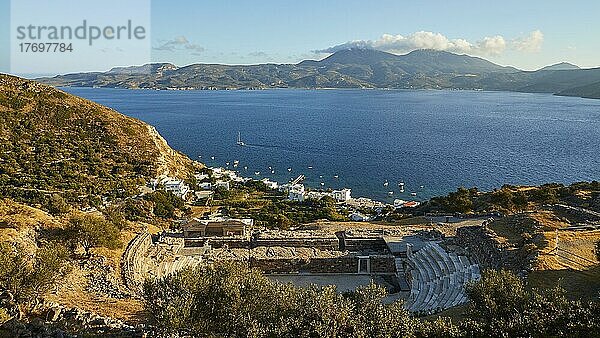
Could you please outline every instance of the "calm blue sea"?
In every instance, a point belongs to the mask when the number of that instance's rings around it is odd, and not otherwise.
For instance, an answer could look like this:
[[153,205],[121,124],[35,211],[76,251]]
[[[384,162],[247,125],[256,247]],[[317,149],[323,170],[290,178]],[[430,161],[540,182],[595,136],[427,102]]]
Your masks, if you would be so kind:
[[[560,97],[544,94],[454,91],[338,90],[193,91],[163,91],[75,88],[65,88],[69,92],[100,103],[155,126],[172,147],[211,166],[225,166],[227,162],[240,161],[239,169],[245,176],[267,177],[283,182],[300,174],[307,175],[307,186],[330,188],[351,187],[355,196],[364,196],[386,201],[396,198],[425,199],[452,191],[460,186],[490,189],[507,184],[533,184],[600,179],[600,100]],[[238,130],[248,147],[236,146]],[[400,180],[406,183],[405,193],[400,193],[397,184]]]

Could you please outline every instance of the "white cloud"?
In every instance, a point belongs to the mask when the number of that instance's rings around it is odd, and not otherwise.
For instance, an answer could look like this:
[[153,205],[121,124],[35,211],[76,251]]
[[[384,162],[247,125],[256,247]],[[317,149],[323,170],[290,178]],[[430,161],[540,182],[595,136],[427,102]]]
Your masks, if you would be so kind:
[[357,40],[351,41],[324,49],[313,51],[316,53],[332,53],[342,50],[351,48],[374,49],[388,52],[396,54],[401,54],[420,49],[429,49],[476,55],[494,56],[502,54],[508,48],[526,52],[530,52],[539,50],[543,42],[543,34],[540,30],[532,32],[528,37],[514,39],[511,43],[507,43],[506,39],[502,36],[498,35],[489,37],[485,37],[479,41],[471,42],[461,38],[451,39],[440,33],[424,31],[416,32],[406,36],[401,35],[383,34],[378,40]]
[[460,39],[451,40],[439,33],[428,32],[424,31],[419,31],[408,36],[384,34],[381,38],[372,42],[371,44],[373,48],[394,52],[405,52],[417,49],[426,49],[445,50],[461,52],[470,49],[470,45],[466,40]]
[[478,42],[477,47],[478,54],[487,55],[497,55],[501,54],[505,51],[506,47],[506,42],[504,38],[499,35],[491,37],[485,37],[482,41]]
[[203,47],[197,44],[192,43],[184,36],[178,36],[173,39],[169,40],[163,40],[159,41],[161,45],[153,47],[154,50],[174,52],[180,50],[186,50],[190,51],[192,55],[198,55],[206,50]]
[[519,38],[513,40],[513,44],[515,49],[520,51],[531,52],[537,52],[541,49],[544,39],[543,33],[539,30],[534,30],[536,31],[531,32],[527,37]]

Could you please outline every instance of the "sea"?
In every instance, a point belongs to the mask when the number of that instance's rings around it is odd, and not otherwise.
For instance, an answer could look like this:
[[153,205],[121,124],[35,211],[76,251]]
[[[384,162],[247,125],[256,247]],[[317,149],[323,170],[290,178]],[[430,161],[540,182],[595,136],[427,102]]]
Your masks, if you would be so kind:
[[[305,184],[314,189],[352,188],[352,197],[365,197],[390,203],[395,199],[424,200],[453,191],[460,187],[476,187],[483,191],[498,188],[505,184],[532,185],[554,182],[567,184],[578,181],[600,180],[600,100],[587,99],[540,94],[503,92],[423,90],[300,90],[294,89],[219,91],[167,91],[88,88],[61,88],[68,92],[92,100],[155,126],[172,147],[209,166],[226,167],[239,171],[242,176],[286,182],[302,174],[306,176]],[[237,146],[238,132],[246,146]],[[403,182],[403,192],[398,185]]]

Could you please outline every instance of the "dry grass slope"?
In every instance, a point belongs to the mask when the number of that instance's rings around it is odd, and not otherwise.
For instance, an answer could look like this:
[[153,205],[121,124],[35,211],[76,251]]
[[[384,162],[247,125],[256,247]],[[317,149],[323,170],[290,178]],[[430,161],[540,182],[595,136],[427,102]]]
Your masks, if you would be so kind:
[[71,200],[101,196],[117,197],[121,195],[135,193],[135,187],[150,178],[164,173],[186,178],[193,166],[193,162],[182,154],[171,149],[154,128],[139,120],[125,116],[111,109],[42,84],[12,76],[0,75],[0,194],[23,200],[40,200],[41,196],[53,193],[61,194]]

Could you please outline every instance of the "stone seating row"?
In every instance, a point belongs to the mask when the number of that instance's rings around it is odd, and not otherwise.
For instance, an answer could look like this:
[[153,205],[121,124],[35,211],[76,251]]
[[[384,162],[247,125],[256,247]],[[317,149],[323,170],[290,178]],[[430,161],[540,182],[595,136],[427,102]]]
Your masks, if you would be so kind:
[[470,262],[468,257],[446,252],[437,242],[431,242],[407,258],[411,269],[412,280],[411,285],[411,293],[405,307],[412,312],[433,313],[462,304],[468,301],[464,286],[469,282],[480,278],[479,266]]

